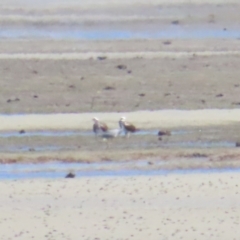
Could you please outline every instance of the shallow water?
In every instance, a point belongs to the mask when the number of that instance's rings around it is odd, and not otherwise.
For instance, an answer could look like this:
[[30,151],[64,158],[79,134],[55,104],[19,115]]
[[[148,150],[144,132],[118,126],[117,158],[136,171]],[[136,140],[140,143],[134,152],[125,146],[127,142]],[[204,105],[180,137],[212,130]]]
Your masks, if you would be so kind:
[[12,132],[0,132],[0,138],[18,137],[29,137],[34,136],[51,137],[60,137],[77,136],[88,136],[93,135],[93,133],[89,131],[26,131],[25,133],[21,133],[14,131],[10,131]]
[[[66,174],[73,170],[77,177],[86,176],[106,176],[130,175],[140,173],[149,165],[148,161],[129,161],[127,162],[112,162],[90,163],[66,163],[60,162],[38,163],[35,164],[31,163],[24,163],[2,164],[0,170],[0,179],[13,179],[36,178],[54,178],[65,177]],[[160,161],[156,163],[155,162],[155,166],[160,166],[164,165],[164,161]]]
[[[178,141],[176,142],[166,141],[163,139],[169,139],[169,136],[163,136],[162,138],[164,141],[139,141],[133,142],[131,146],[133,148],[157,148],[155,147],[164,148],[225,148],[236,148],[236,142],[226,141]],[[94,138],[92,131],[26,131],[25,133],[21,133],[14,131],[9,132],[0,132],[0,138],[6,139],[9,138],[29,138],[38,136],[43,140],[50,137],[57,137],[61,138],[75,136],[86,136],[90,138]],[[0,146],[0,152],[27,152],[31,151],[38,152],[58,151],[75,150],[79,149],[79,145],[69,145],[63,144],[57,145],[53,143],[51,144],[37,146],[33,146],[18,144],[17,143],[13,146],[9,145],[5,146]],[[150,136],[150,140],[152,135],[152,139],[156,139],[157,137],[158,130],[141,130],[143,131],[136,132],[133,137]],[[183,135],[194,134],[197,130],[183,130],[179,130],[171,131],[171,135]],[[216,133],[216,130],[208,131],[212,134]],[[119,136],[120,138],[123,136]]]
[[235,27],[226,29],[226,28],[217,27],[201,26],[189,27],[178,25],[172,25],[165,27],[160,27],[151,31],[143,29],[135,30],[133,31],[121,29],[100,29],[102,30],[95,29],[87,30],[81,27],[62,27],[56,28],[32,27],[30,26],[22,28],[16,27],[0,28],[0,37],[13,39],[20,38],[32,38],[53,39],[58,40],[62,39],[83,40],[106,40],[129,39],[193,39],[216,38],[226,39],[231,38],[240,38],[240,28]]
[[[49,137],[61,137],[80,136],[93,136],[93,132],[91,131],[48,131],[44,130],[46,131],[25,131],[25,133],[20,133],[16,131],[11,131],[3,132],[5,131],[0,132],[0,138],[19,137],[17,138],[26,137],[36,136]],[[136,135],[157,135],[158,131],[159,130],[142,130],[135,133],[133,134]],[[186,134],[189,132],[184,130],[179,130],[177,131],[171,131],[172,135]]]
[[236,147],[236,143],[235,142],[225,141],[198,141],[196,142],[190,141],[186,142],[182,142],[168,143],[162,145],[164,146],[169,147],[173,147],[190,148],[231,148]]
[[[70,170],[74,170],[77,178],[82,177],[95,177],[114,176],[112,177],[121,176],[152,176],[174,174],[209,174],[231,172],[239,172],[240,168],[210,169],[179,170],[147,170],[143,168],[149,163],[146,161],[142,161],[136,162],[123,162],[119,163],[115,162],[95,163],[90,164],[84,163],[63,163],[59,162],[38,164],[2,164],[0,170],[0,180],[11,180],[24,179],[45,178],[49,179],[64,178]],[[160,161],[157,164],[161,165],[165,163]]]

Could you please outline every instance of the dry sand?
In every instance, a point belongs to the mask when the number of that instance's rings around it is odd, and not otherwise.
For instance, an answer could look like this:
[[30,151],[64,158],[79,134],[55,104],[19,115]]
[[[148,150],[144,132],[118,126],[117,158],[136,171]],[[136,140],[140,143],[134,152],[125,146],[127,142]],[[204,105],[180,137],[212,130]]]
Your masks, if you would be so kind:
[[224,173],[200,174],[174,174],[158,176],[82,178],[77,179],[49,180],[36,180],[1,181],[0,186],[1,190],[0,209],[0,222],[1,226],[0,239],[21,239],[25,240],[36,239],[62,240],[97,239],[123,239],[150,240],[169,239],[201,240],[210,239],[220,240],[231,239],[238,239],[240,233],[239,226],[239,216],[240,212],[239,203],[240,199],[239,192],[239,173],[228,172]]
[[168,128],[185,127],[208,126],[216,126],[238,124],[240,120],[240,109],[205,109],[203,110],[172,110],[150,111],[146,111],[110,113],[96,113],[62,114],[35,114],[13,115],[1,115],[0,118],[1,123],[0,130],[5,131],[15,130],[15,131],[23,129],[26,130],[65,130],[69,129],[80,130],[87,130],[92,131],[92,118],[97,117],[108,124],[109,128],[119,128],[118,123],[121,116],[126,116],[129,121],[133,122],[136,126],[142,130]]

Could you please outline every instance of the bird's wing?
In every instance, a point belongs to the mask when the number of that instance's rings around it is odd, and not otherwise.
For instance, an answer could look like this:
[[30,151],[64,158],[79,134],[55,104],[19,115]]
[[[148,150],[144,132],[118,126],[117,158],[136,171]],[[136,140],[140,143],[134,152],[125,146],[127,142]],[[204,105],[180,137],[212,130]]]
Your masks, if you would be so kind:
[[104,123],[103,122],[99,123],[99,125],[100,129],[104,132],[108,131],[108,126]]
[[135,132],[136,131],[136,127],[132,124],[128,122],[125,122],[124,127],[125,125],[126,130],[127,130],[131,132]]

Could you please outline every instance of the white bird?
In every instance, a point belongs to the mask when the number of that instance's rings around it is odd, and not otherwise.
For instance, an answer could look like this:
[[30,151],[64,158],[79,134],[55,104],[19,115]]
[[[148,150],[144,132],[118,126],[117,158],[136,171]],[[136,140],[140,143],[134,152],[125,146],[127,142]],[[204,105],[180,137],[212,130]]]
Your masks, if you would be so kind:
[[106,138],[106,139],[118,137],[121,132],[121,129],[113,129],[109,130],[100,134],[100,135],[102,138]]
[[108,140],[111,139],[115,138],[119,136],[121,132],[121,129],[113,129],[109,130],[105,132],[100,133],[98,136],[102,138],[102,140],[106,142],[107,146],[108,149],[109,147],[109,145]]

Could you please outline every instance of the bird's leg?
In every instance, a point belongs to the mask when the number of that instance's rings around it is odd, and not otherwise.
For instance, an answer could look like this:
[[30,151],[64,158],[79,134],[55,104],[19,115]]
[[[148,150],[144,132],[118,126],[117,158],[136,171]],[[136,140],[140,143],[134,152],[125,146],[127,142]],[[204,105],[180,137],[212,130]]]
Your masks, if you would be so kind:
[[118,136],[120,136],[122,134],[123,130],[121,129],[120,129],[117,135]]
[[124,130],[125,138],[128,138],[128,131],[126,130]]
[[95,140],[98,141],[102,139],[99,139],[99,134],[95,134]]
[[109,149],[109,143],[107,139],[106,144],[106,149]]

